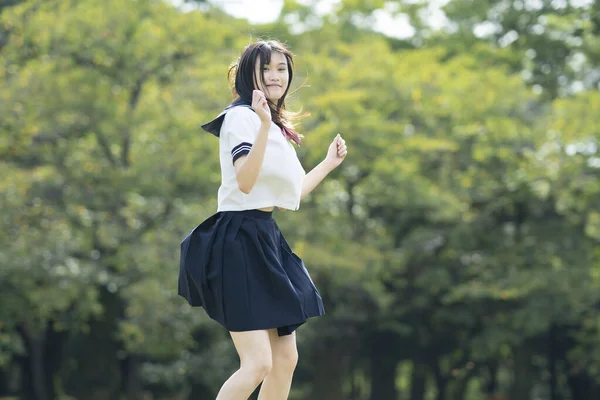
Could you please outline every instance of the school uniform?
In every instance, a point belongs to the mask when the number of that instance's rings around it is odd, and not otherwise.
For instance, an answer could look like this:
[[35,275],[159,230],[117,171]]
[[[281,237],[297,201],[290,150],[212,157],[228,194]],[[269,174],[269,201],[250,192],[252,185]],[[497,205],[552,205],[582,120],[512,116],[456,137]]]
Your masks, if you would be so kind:
[[192,230],[182,241],[178,285],[178,292],[190,305],[204,308],[208,315],[228,330],[236,332],[277,328],[280,336],[291,334],[309,318],[324,315],[323,301],[303,262],[291,249],[278,227],[271,212],[261,211],[257,208],[278,207],[293,210],[299,209],[302,184],[305,173],[293,146],[275,123],[271,123],[263,162],[258,179],[250,193],[246,194],[238,189],[234,161],[249,153],[260,128],[260,119],[248,104],[238,101],[229,106],[213,120],[201,127],[219,138],[219,147],[222,182],[219,188],[217,212]]

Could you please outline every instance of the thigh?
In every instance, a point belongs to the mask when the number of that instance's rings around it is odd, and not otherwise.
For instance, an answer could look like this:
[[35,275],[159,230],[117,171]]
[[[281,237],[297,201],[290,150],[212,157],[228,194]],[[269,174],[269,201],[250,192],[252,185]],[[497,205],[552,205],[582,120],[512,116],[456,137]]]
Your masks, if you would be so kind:
[[279,336],[277,329],[271,329],[268,331],[273,360],[275,364],[278,360],[291,362],[295,362],[298,357],[296,339],[296,333],[294,332],[289,335]]
[[272,356],[271,349],[271,345],[269,332],[266,330],[255,330],[257,331],[234,332],[230,332],[234,345],[238,353],[241,362],[250,361],[250,362],[265,359],[270,360]]

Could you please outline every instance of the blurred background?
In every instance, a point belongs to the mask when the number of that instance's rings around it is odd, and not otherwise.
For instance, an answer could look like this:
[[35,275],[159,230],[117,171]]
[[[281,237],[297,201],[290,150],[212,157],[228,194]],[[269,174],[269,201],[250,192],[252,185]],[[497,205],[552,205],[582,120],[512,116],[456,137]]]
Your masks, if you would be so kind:
[[176,294],[180,241],[192,228],[214,213],[219,182],[218,140],[199,128],[232,100],[225,74],[244,46],[257,37],[285,41],[297,56],[290,108],[311,113],[298,128],[306,137],[298,152],[307,171],[324,158],[329,143],[339,131],[345,137],[351,155],[295,212],[275,213],[279,225],[309,269],[324,299],[327,316],[310,321],[298,331],[300,359],[290,400],[599,400],[600,392],[600,3],[592,0],[340,0],[322,1],[2,0],[0,12],[0,399],[38,400],[210,400],[239,363],[227,333],[199,309],[192,309]]

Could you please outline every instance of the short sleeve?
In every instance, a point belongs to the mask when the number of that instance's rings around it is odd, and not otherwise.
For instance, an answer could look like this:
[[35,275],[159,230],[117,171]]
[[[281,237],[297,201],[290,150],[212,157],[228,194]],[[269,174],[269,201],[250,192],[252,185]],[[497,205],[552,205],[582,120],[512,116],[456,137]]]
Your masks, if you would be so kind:
[[258,116],[249,107],[235,107],[227,112],[223,125],[223,130],[221,133],[227,147],[230,150],[233,164],[239,157],[249,154],[259,129]]

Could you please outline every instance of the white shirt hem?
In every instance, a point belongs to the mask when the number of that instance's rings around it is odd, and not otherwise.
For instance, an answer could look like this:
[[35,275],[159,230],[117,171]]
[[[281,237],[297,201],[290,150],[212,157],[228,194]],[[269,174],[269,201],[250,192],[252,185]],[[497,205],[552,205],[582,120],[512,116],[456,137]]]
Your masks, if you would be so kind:
[[249,204],[239,205],[222,205],[217,208],[217,212],[234,211],[241,211],[257,209],[261,208],[274,207],[278,207],[294,211],[298,210],[300,206],[300,202],[296,203],[278,203],[274,204],[271,202],[264,202],[260,203]]

